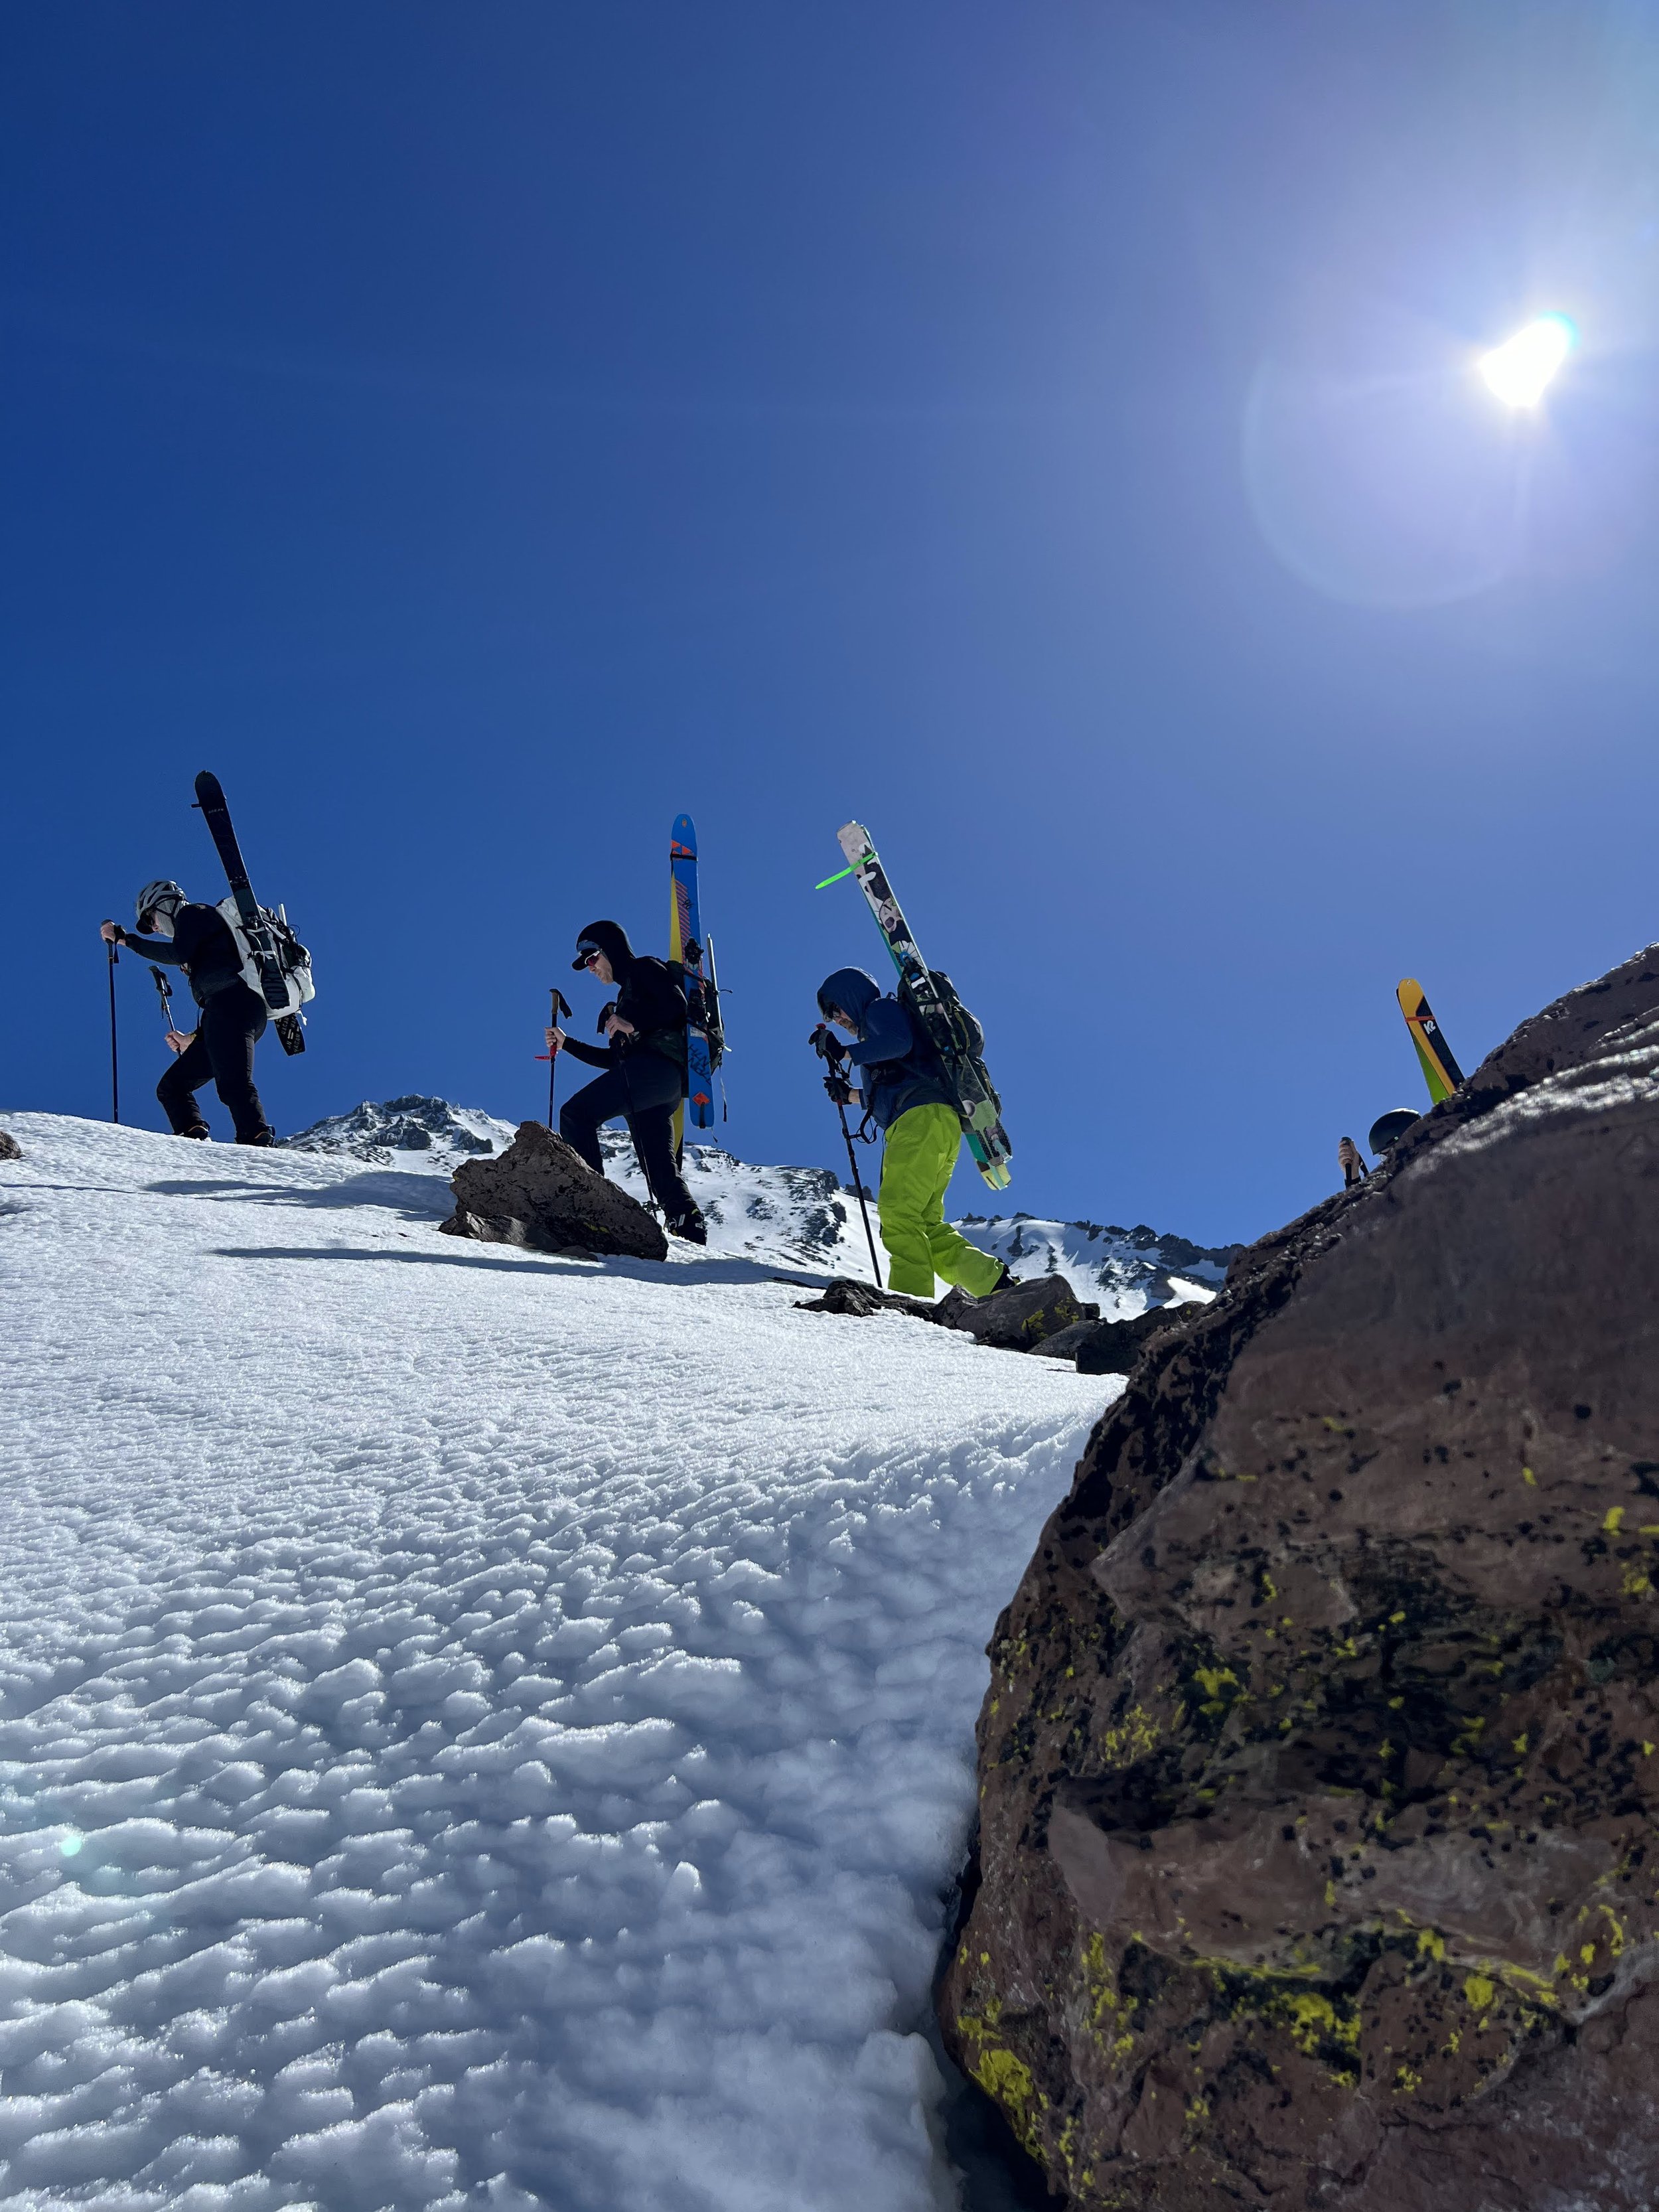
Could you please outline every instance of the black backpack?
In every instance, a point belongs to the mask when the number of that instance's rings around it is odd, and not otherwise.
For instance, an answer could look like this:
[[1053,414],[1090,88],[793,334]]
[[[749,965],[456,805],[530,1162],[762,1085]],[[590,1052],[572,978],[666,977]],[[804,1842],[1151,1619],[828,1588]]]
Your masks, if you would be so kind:
[[985,1039],[981,1024],[961,1000],[944,971],[923,969],[918,975],[902,974],[896,994],[919,1036],[931,1048],[955,1101],[964,1130],[977,1130],[991,1125],[1000,1116],[1001,1103],[982,1058]]
[[688,1026],[702,1030],[708,1041],[711,1073],[721,1065],[724,1056],[724,1035],[720,1011],[718,986],[711,971],[699,975],[690,972],[684,963],[665,958],[664,965],[685,994],[688,1011]]

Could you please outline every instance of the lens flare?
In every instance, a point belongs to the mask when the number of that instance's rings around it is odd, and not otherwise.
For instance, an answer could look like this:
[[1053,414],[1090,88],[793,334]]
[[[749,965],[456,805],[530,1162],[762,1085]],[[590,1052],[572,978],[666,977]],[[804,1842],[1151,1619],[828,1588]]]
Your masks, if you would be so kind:
[[1501,346],[1484,355],[1479,363],[1480,373],[1492,392],[1505,404],[1520,410],[1535,407],[1576,343],[1577,333],[1573,324],[1566,315],[1553,312],[1537,318]]

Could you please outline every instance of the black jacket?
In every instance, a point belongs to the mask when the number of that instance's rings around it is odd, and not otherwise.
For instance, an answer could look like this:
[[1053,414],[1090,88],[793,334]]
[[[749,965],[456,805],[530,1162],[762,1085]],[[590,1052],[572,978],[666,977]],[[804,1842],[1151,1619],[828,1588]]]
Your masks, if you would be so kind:
[[613,1037],[605,1048],[590,1046],[568,1036],[563,1049],[582,1064],[609,1069],[631,1053],[647,1049],[685,1067],[688,1010],[685,991],[666,962],[653,957],[635,955],[619,925],[593,925],[583,934],[595,936],[604,944],[610,957],[617,988],[614,1012],[634,1027],[637,1036]]
[[118,941],[149,962],[183,969],[198,1006],[205,1006],[211,997],[234,985],[245,983],[240,958],[229,925],[213,906],[187,902],[178,908],[173,938],[145,937],[122,930]]

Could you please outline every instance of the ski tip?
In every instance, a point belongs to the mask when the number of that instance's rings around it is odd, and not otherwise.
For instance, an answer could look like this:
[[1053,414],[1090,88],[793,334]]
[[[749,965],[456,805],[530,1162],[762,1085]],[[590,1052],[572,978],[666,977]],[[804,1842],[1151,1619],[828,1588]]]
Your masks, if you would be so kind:
[[1415,1005],[1422,1001],[1425,995],[1419,982],[1412,978],[1401,979],[1396,988],[1396,997],[1402,1007],[1409,1004]]
[[696,857],[696,838],[694,821],[689,814],[682,813],[675,818],[671,833],[671,850],[675,856]]

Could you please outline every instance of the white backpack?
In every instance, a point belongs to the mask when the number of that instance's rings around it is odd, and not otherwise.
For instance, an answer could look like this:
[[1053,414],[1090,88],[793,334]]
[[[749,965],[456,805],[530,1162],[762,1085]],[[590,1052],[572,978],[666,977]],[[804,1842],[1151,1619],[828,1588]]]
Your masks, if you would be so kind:
[[[315,997],[309,951],[296,938],[281,906],[275,909],[258,908],[263,945],[254,942],[232,895],[219,902],[216,909],[230,929],[241,963],[243,979],[276,1018],[296,1015],[300,1007]],[[272,1006],[266,992],[260,954],[274,959],[288,993],[285,1005]]]

